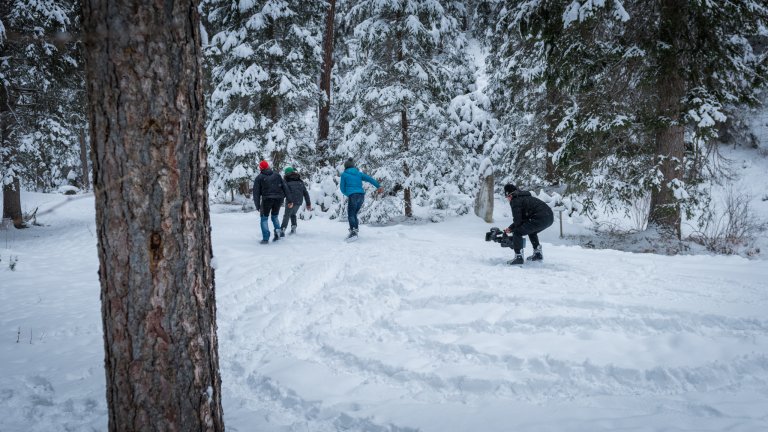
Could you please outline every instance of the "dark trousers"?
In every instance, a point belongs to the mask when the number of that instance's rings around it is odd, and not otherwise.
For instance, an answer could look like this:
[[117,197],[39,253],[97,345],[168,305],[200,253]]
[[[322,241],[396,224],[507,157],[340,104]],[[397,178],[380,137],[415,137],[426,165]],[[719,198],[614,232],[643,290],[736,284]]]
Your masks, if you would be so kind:
[[288,221],[290,220],[292,226],[297,226],[297,214],[300,208],[300,205],[294,204],[293,207],[289,208],[286,207],[282,220],[281,229],[284,230],[288,227]]
[[515,228],[512,233],[513,247],[516,254],[520,254],[524,246],[524,241],[523,236],[527,235],[529,237],[531,244],[536,249],[540,244],[538,237],[538,233],[551,226],[554,220],[553,215],[550,214],[540,218],[530,219],[526,221],[521,225]]
[[283,198],[262,198],[260,206],[260,226],[264,240],[269,240],[269,229],[268,224],[270,218],[274,228],[276,230],[280,228],[278,221],[278,214],[283,201]]
[[364,194],[360,193],[352,194],[348,197],[348,206],[347,210],[348,216],[348,220],[350,229],[359,229],[359,223],[357,215],[362,206],[364,202]]

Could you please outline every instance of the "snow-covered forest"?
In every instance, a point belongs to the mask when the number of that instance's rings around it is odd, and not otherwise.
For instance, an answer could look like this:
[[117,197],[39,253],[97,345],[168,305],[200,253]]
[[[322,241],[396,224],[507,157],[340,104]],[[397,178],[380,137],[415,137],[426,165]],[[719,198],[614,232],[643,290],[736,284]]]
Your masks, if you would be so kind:
[[[697,1],[544,0],[504,1],[372,0],[368,1],[210,0],[200,2],[211,198],[216,202],[241,202],[247,209],[258,162],[266,158],[278,171],[291,165],[314,183],[316,208],[333,217],[345,212],[336,185],[343,160],[350,157],[385,186],[386,198],[365,203],[362,221],[382,223],[414,216],[435,220],[470,212],[481,184],[481,167],[490,167],[497,193],[506,182],[546,192],[552,205],[599,219],[607,214],[634,216],[629,231],[658,227],[675,237],[711,237],[705,226],[723,215],[713,213],[711,185],[726,183],[733,174],[718,148],[727,145],[754,149],[755,157],[765,157],[765,115],[760,112],[765,86],[768,6],[759,0]],[[66,185],[89,191],[90,175],[78,1],[12,0],[0,7],[2,169],[6,217],[24,223],[17,190],[55,191]],[[721,250],[736,250],[738,245],[719,245]]]
[[[768,427],[764,409],[768,394],[766,262],[768,243],[768,5],[765,0],[178,0],[3,0],[0,4],[0,176],[3,194],[0,255],[0,330],[11,336],[0,338],[0,430],[224,430],[259,430],[292,431],[722,430],[757,431]],[[542,234],[548,261],[515,269],[505,264],[510,252],[481,240],[490,225],[506,227],[512,218],[502,192],[507,183],[529,191],[554,210],[556,223]],[[306,182],[312,205],[300,207],[298,234],[261,247],[252,188],[263,159],[279,174],[291,166]],[[369,194],[361,211],[362,236],[356,244],[341,243],[348,203],[339,186],[347,159],[382,184],[383,193]]]

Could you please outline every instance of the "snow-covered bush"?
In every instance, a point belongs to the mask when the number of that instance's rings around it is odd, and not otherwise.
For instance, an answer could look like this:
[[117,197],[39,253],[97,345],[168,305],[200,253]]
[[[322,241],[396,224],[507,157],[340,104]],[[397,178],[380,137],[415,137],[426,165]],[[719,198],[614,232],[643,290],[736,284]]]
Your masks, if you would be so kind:
[[757,218],[750,206],[752,197],[745,193],[737,193],[732,184],[726,188],[721,205],[710,205],[699,219],[698,227],[689,238],[695,242],[701,244],[712,252],[726,254],[737,254],[744,250],[748,250],[758,234],[768,228],[768,223]]

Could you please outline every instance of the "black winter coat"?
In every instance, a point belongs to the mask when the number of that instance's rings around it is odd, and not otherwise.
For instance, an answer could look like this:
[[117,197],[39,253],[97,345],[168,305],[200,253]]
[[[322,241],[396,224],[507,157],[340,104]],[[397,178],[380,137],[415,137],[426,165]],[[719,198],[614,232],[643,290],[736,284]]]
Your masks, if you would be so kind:
[[[282,177],[278,174],[274,173],[272,169],[267,169],[261,171],[254,181],[253,190],[253,197],[257,211],[260,207],[261,199],[266,198],[282,199],[289,195],[288,187]],[[291,204],[293,201],[289,201]]]
[[517,191],[512,194],[510,202],[513,218],[513,223],[508,227],[512,230],[520,226],[527,221],[532,220],[544,220],[548,219],[551,221],[553,217],[552,209],[543,201],[531,195],[530,191]]
[[306,205],[311,207],[310,197],[305,184],[301,179],[300,174],[295,171],[285,175],[285,181],[288,187],[289,191],[288,195],[286,197],[286,201],[292,202],[298,207],[301,203],[303,198]]

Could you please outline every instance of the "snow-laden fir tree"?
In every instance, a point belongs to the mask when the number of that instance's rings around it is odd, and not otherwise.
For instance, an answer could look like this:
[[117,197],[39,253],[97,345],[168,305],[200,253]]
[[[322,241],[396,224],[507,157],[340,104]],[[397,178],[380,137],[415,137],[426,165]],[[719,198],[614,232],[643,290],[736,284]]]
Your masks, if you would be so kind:
[[[449,147],[456,149],[455,156],[464,162],[446,174],[445,181],[437,185],[437,190],[432,193],[430,207],[437,211],[448,208],[454,213],[464,213],[466,201],[461,200],[457,201],[450,198],[456,193],[476,197],[480,194],[486,194],[489,179],[493,179],[493,167],[489,163],[488,156],[498,123],[492,113],[490,99],[486,94],[486,86],[487,80],[484,61],[487,54],[477,39],[470,39],[467,48],[473,67],[469,70],[462,68],[456,71],[466,71],[464,84],[458,89],[462,92],[451,100],[447,110],[448,118],[444,132],[440,137]],[[455,78],[461,78],[461,74],[457,73]]]
[[203,16],[209,37],[205,52],[210,74],[207,129],[213,172],[212,187],[218,193],[236,190],[246,194],[252,180],[258,172],[257,165],[262,158],[268,160],[277,170],[289,164],[302,168],[314,163],[317,105],[320,98],[318,83],[322,58],[322,35],[327,5],[324,1],[278,0],[205,0],[203,4]]
[[494,149],[496,156],[510,155],[517,169],[535,167],[530,172],[520,171],[528,179],[541,178],[543,158],[551,158],[551,166],[572,191],[583,193],[587,199],[586,211],[594,210],[596,199],[613,209],[627,209],[634,200],[652,195],[651,220],[680,234],[680,209],[701,202],[697,192],[705,144],[713,138],[717,123],[726,120],[728,110],[736,104],[751,103],[754,87],[764,82],[765,59],[752,53],[751,38],[765,31],[765,5],[752,1],[717,2],[648,0],[635,2],[593,0],[579,1],[533,0],[513,3],[500,0],[497,6],[499,22],[491,38],[491,85],[497,108],[501,108],[502,132]]
[[621,1],[591,1],[539,0],[517,1],[498,0],[489,2],[495,18],[494,25],[486,30],[491,53],[488,57],[490,95],[501,124],[493,146],[492,156],[501,162],[502,169],[510,176],[506,180],[524,181],[529,184],[559,184],[567,174],[558,163],[570,136],[573,141],[574,128],[595,129],[596,123],[617,124],[616,120],[623,118],[609,102],[594,96],[605,91],[615,91],[599,87],[612,84],[606,65],[616,63],[611,59],[623,54],[611,44],[610,38],[628,17]]
[[655,135],[653,179],[650,220],[660,227],[674,232],[679,239],[681,232],[682,211],[689,213],[693,205],[706,202],[706,194],[702,197],[698,186],[707,175],[702,168],[707,146],[715,141],[718,125],[724,122],[743,104],[757,104],[756,88],[764,86],[768,75],[768,65],[765,53],[759,55],[754,52],[753,45],[758,38],[768,36],[768,6],[764,1],[736,0],[721,2],[694,0],[682,1],[661,0],[637,2],[632,7],[640,13],[657,17],[656,38],[647,38],[646,49],[652,57],[654,68],[650,70],[648,76],[655,85]]
[[76,37],[78,9],[74,1],[32,0],[13,0],[0,3],[0,178],[3,188],[4,209],[3,216],[13,219],[16,226],[22,226],[20,195],[20,187],[48,191],[65,181],[72,170],[79,170],[77,131],[84,125],[82,102],[82,84]]
[[[339,158],[352,157],[368,172],[383,182],[390,196],[374,204],[371,210],[360,214],[364,217],[369,216],[374,220],[385,220],[401,213],[410,218],[415,204],[430,205],[431,191],[444,189],[446,193],[455,194],[457,176],[465,169],[466,158],[458,137],[449,137],[447,108],[454,97],[470,92],[474,78],[466,53],[466,41],[461,26],[467,13],[461,2],[430,0],[363,0],[355,3],[345,14],[348,26],[354,29],[352,37],[346,39],[350,58],[342,60],[347,71],[342,78],[337,100],[339,105],[338,127],[343,128],[343,142],[335,150]],[[395,196],[402,197],[402,206],[395,201]]]

